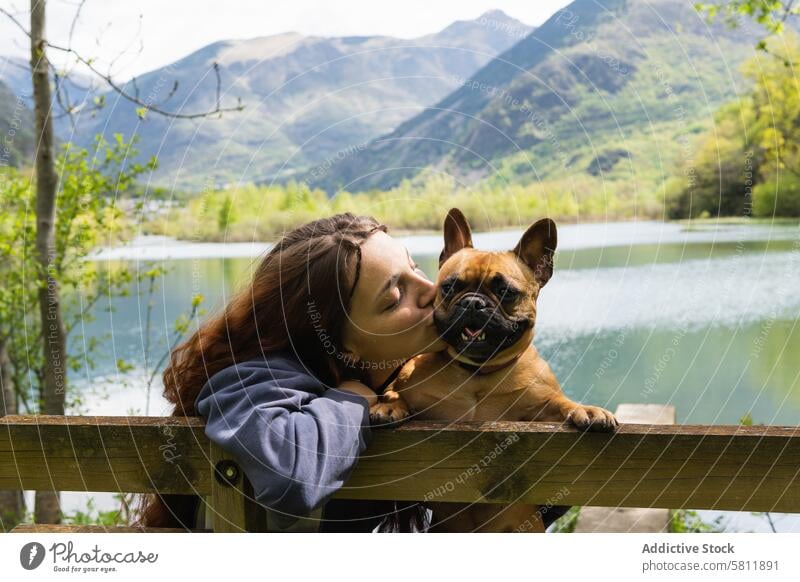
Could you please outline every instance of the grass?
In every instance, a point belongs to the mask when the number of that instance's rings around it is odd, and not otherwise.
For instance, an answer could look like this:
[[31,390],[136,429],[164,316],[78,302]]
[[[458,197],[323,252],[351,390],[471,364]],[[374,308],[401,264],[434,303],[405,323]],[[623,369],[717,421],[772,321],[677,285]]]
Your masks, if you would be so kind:
[[358,193],[341,192],[330,198],[321,190],[312,190],[302,183],[268,186],[248,186],[208,192],[146,220],[142,229],[146,234],[164,235],[183,240],[226,242],[262,241],[274,240],[287,230],[314,219],[346,211],[373,216],[389,225],[394,233],[413,232],[439,232],[448,208],[459,207],[470,219],[471,225],[477,232],[527,227],[533,220],[547,216],[564,223],[657,218],[662,214],[660,205],[651,200],[644,204],[630,185],[623,181],[605,181],[585,174],[571,179],[524,184],[484,182],[471,186],[457,184],[451,176],[429,176],[422,182],[405,182],[393,190]]

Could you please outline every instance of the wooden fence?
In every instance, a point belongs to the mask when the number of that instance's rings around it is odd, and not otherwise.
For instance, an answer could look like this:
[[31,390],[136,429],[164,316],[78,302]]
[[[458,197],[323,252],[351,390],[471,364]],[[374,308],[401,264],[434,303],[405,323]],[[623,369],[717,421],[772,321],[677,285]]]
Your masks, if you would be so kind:
[[[374,443],[361,458],[351,479],[334,497],[358,499],[383,499],[499,503],[518,501],[541,504],[618,507],[711,509],[745,511],[800,512],[800,426],[733,426],[621,424],[616,434],[584,433],[563,425],[539,422],[411,422],[395,429],[374,431]],[[236,463],[205,437],[202,419],[162,417],[20,416],[0,417],[0,489],[197,494],[206,497],[215,532],[262,531],[263,513],[252,499],[252,489]],[[47,531],[91,531],[95,528],[45,527]],[[20,526],[14,531],[42,531],[35,526]]]

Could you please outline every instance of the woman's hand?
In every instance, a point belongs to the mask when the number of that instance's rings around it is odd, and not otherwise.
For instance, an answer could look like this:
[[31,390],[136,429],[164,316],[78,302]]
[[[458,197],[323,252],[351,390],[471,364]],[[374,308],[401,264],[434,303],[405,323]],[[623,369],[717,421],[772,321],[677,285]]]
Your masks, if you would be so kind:
[[375,406],[378,402],[378,396],[374,391],[364,384],[358,381],[352,380],[346,380],[341,383],[337,389],[360,395],[366,398],[370,407]]

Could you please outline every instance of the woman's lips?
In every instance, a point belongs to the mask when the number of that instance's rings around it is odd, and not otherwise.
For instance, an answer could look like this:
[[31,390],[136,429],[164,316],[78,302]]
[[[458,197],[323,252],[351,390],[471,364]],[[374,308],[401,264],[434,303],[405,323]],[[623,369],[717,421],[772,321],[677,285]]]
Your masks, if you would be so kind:
[[427,325],[432,326],[436,325],[435,324],[433,316],[434,315],[434,311],[432,308],[426,315],[424,319]]

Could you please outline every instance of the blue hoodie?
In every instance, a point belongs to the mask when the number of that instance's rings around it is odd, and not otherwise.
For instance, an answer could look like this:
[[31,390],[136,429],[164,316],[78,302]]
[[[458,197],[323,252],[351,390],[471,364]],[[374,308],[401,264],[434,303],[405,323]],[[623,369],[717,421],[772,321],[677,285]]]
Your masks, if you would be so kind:
[[281,528],[289,527],[300,518],[313,515],[318,525],[322,507],[348,479],[360,456],[372,441],[368,401],[364,397],[327,386],[306,369],[291,352],[272,352],[261,358],[233,365],[213,375],[200,391],[195,402],[196,412],[206,419],[205,434],[237,461],[253,486],[255,500],[269,509]]
[[[253,486],[255,500],[267,508],[268,531],[397,531],[390,514],[401,515],[420,504],[387,500],[359,501],[329,498],[347,481],[361,455],[372,442],[368,402],[364,397],[327,386],[302,365],[292,352],[282,351],[225,368],[210,378],[196,398],[195,410],[206,419],[205,434],[235,459]],[[546,526],[564,513],[568,506],[554,506],[543,516]],[[197,527],[209,526],[204,503],[197,503],[198,510],[195,516]],[[420,529],[412,525],[410,531],[426,531],[434,515],[422,506],[428,523]]]

